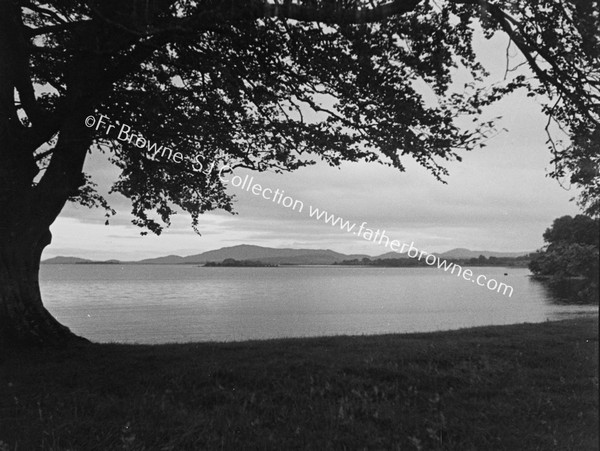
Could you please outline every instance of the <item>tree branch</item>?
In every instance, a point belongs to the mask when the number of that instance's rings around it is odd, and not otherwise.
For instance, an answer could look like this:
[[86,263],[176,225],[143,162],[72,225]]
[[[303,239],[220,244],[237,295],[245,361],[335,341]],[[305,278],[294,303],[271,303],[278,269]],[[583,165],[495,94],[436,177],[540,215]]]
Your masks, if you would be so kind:
[[[591,114],[587,104],[575,93],[570,92],[565,85],[555,78],[550,76],[545,70],[541,68],[533,55],[533,50],[525,40],[516,32],[510,22],[514,20],[509,16],[496,5],[490,5],[489,11],[493,18],[496,19],[502,30],[508,34],[527,60],[530,66],[540,81],[551,86],[555,87],[559,94],[569,99],[575,105],[577,105],[582,114],[583,114],[594,123],[598,124],[598,120]],[[558,70],[560,76],[560,70],[556,67],[556,63],[548,61],[555,70]]]
[[335,3],[322,7],[308,6],[287,2],[282,5],[263,2],[255,2],[249,9],[252,13],[265,18],[269,17],[290,19],[308,22],[318,22],[326,24],[371,23],[381,21],[395,15],[403,14],[414,10],[422,0],[398,0],[370,8],[348,8]]
[[[47,113],[37,102],[34,90],[29,67],[29,60],[28,43],[23,33],[24,27],[18,8],[4,5],[0,10],[0,16],[4,16],[0,21],[0,26],[3,30],[2,37],[2,63],[6,79],[4,81],[11,97],[13,87],[18,91],[20,103],[28,118],[34,125],[42,121],[47,117]],[[7,109],[10,105],[3,105]]]
[[26,35],[29,39],[37,36],[59,32],[68,30],[82,26],[88,25],[94,22],[90,19],[74,22],[64,23],[56,25],[49,25],[36,28],[25,27],[26,31]]
[[31,11],[39,13],[45,16],[54,19],[58,23],[63,24],[68,23],[68,19],[67,21],[56,12],[39,6],[33,3],[29,2],[24,4],[23,6],[31,10]]

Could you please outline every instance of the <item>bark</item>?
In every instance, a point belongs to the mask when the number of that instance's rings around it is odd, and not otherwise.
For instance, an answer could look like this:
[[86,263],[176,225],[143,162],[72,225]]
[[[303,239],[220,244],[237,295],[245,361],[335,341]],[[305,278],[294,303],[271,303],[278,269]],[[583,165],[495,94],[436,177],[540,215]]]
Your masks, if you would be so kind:
[[[106,98],[113,81],[104,70],[109,64],[111,56],[81,53],[72,59],[65,77],[68,85],[67,94],[58,102],[55,110],[51,113],[43,109],[35,97],[30,69],[29,46],[21,16],[21,8],[17,2],[0,0],[0,348],[22,344],[51,345],[87,341],[76,336],[54,318],[43,306],[39,283],[39,270],[42,251],[51,241],[50,227],[61,211],[69,197],[77,193],[84,180],[82,172],[85,157],[93,139],[84,124],[85,117],[93,111],[100,98]],[[35,152],[55,134],[59,137],[42,177],[38,179],[40,169],[35,159]],[[19,109],[26,114],[30,124],[23,124],[17,113]],[[19,107],[15,99],[15,90],[19,95]]]
[[0,237],[0,348],[18,345],[57,345],[86,341],[72,333],[69,329],[58,322],[45,308],[42,303],[39,282],[39,269],[42,250],[51,240],[50,230],[40,233],[22,232],[18,230],[6,231],[9,235]]
[[53,183],[35,184],[34,180],[39,171],[32,152],[18,127],[6,127],[0,135],[0,349],[24,345],[62,345],[87,341],[74,335],[67,327],[60,324],[43,306],[39,282],[39,271],[42,252],[51,241],[50,227],[69,197],[81,183],[81,168],[86,149],[90,146],[88,141],[81,142],[76,131],[66,123],[64,135],[55,149],[60,155],[53,167],[46,170],[45,175],[53,175]]
[[75,193],[82,182],[81,169],[89,141],[81,139],[80,128],[74,126],[78,118],[65,124],[55,150],[56,154],[39,184],[32,183],[39,170],[33,159],[33,153],[23,150],[23,146],[15,140],[0,141],[0,347],[19,344],[57,345],[83,341],[55,319],[43,306],[39,283],[39,271],[42,252],[51,241],[50,227],[64,206],[69,196]]

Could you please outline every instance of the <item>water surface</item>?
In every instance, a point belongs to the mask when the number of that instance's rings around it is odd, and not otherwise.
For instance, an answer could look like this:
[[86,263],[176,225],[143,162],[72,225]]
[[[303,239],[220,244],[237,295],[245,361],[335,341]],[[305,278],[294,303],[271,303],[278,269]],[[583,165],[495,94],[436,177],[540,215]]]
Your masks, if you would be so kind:
[[156,343],[217,340],[223,341],[323,335],[396,333],[453,329],[482,325],[539,322],[598,312],[598,307],[560,304],[543,284],[529,279],[529,270],[522,268],[473,268],[475,274],[482,274],[512,286],[514,291],[511,297],[491,291],[458,277],[433,268],[388,268],[324,266],[256,268],[208,268],[184,265],[41,265],[42,294],[46,307],[61,321],[76,333],[98,342],[123,342]]

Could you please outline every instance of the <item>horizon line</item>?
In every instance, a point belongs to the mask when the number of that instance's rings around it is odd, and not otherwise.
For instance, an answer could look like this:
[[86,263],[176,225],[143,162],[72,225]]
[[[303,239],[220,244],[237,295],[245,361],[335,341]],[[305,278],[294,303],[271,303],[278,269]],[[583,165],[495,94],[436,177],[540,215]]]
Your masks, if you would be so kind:
[[[41,263],[54,258],[76,258],[98,262],[115,261],[127,263],[132,262],[132,263],[160,258],[173,257],[186,258],[210,252],[244,246],[256,247],[265,249],[284,250],[299,250],[322,251],[329,251],[348,256],[358,255],[370,257],[379,257],[386,254],[395,254],[402,255],[407,253],[402,253],[394,251],[390,251],[379,254],[372,255],[365,253],[349,253],[337,251],[329,248],[305,248],[283,247],[274,247],[243,243],[241,244],[202,251],[188,255],[168,254],[163,254],[152,257],[146,257],[139,260],[123,260],[116,258],[109,258],[98,260],[93,258],[70,255],[58,255],[44,259]],[[478,250],[474,250],[464,247],[457,247],[446,251],[440,252],[439,251],[429,252],[430,254],[441,255],[452,251],[461,250],[472,252],[511,254],[527,255],[537,250],[519,251]]]

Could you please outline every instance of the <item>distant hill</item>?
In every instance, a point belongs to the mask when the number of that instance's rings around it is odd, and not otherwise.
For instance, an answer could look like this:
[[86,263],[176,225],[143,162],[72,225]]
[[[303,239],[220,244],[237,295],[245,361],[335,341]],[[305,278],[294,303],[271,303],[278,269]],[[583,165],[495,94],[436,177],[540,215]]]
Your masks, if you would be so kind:
[[74,257],[68,257],[59,256],[52,258],[48,259],[41,262],[43,264],[72,264],[89,263],[93,263],[92,260]]
[[252,245],[239,245],[210,251],[185,257],[173,256],[142,260],[138,263],[151,264],[203,264],[209,262],[221,262],[226,259],[245,260],[252,260],[268,264],[289,265],[312,264],[330,264],[350,258],[361,258],[367,255],[353,256],[343,254],[330,250],[298,249],[285,248],[287,249],[270,248]]
[[511,258],[523,256],[528,254],[531,252],[506,252],[484,251],[473,251],[468,249],[462,248],[456,248],[443,253],[437,255],[444,258],[452,258],[463,259],[476,258],[482,255],[488,258],[491,256],[499,258],[504,257],[511,257]]
[[[237,245],[183,257],[176,255],[172,255],[142,260],[134,262],[121,262],[117,260],[109,260],[101,262],[74,257],[56,257],[43,261],[44,264],[91,264],[95,263],[132,264],[204,264],[208,262],[221,262],[227,259],[242,261],[249,260],[271,265],[328,265],[350,260],[368,258],[372,260],[407,258],[406,253],[390,252],[375,257],[364,254],[347,254],[339,253],[329,249],[324,250],[318,249],[295,249],[287,248],[283,249],[263,247],[252,245]],[[486,251],[474,251],[458,248],[439,254],[440,257],[461,259],[476,258],[480,255],[499,257],[515,257],[528,254],[525,252],[517,252],[509,253]]]
[[393,252],[389,252],[387,253],[373,257],[367,257],[372,260],[389,259],[408,258],[407,254],[405,253]]
[[97,261],[75,257],[65,257],[60,256],[48,259],[41,262],[43,264],[121,264],[125,263],[118,260],[113,259],[104,261]]
[[150,264],[180,264],[185,263],[185,258],[180,256],[174,255],[167,256],[141,260],[135,263]]

